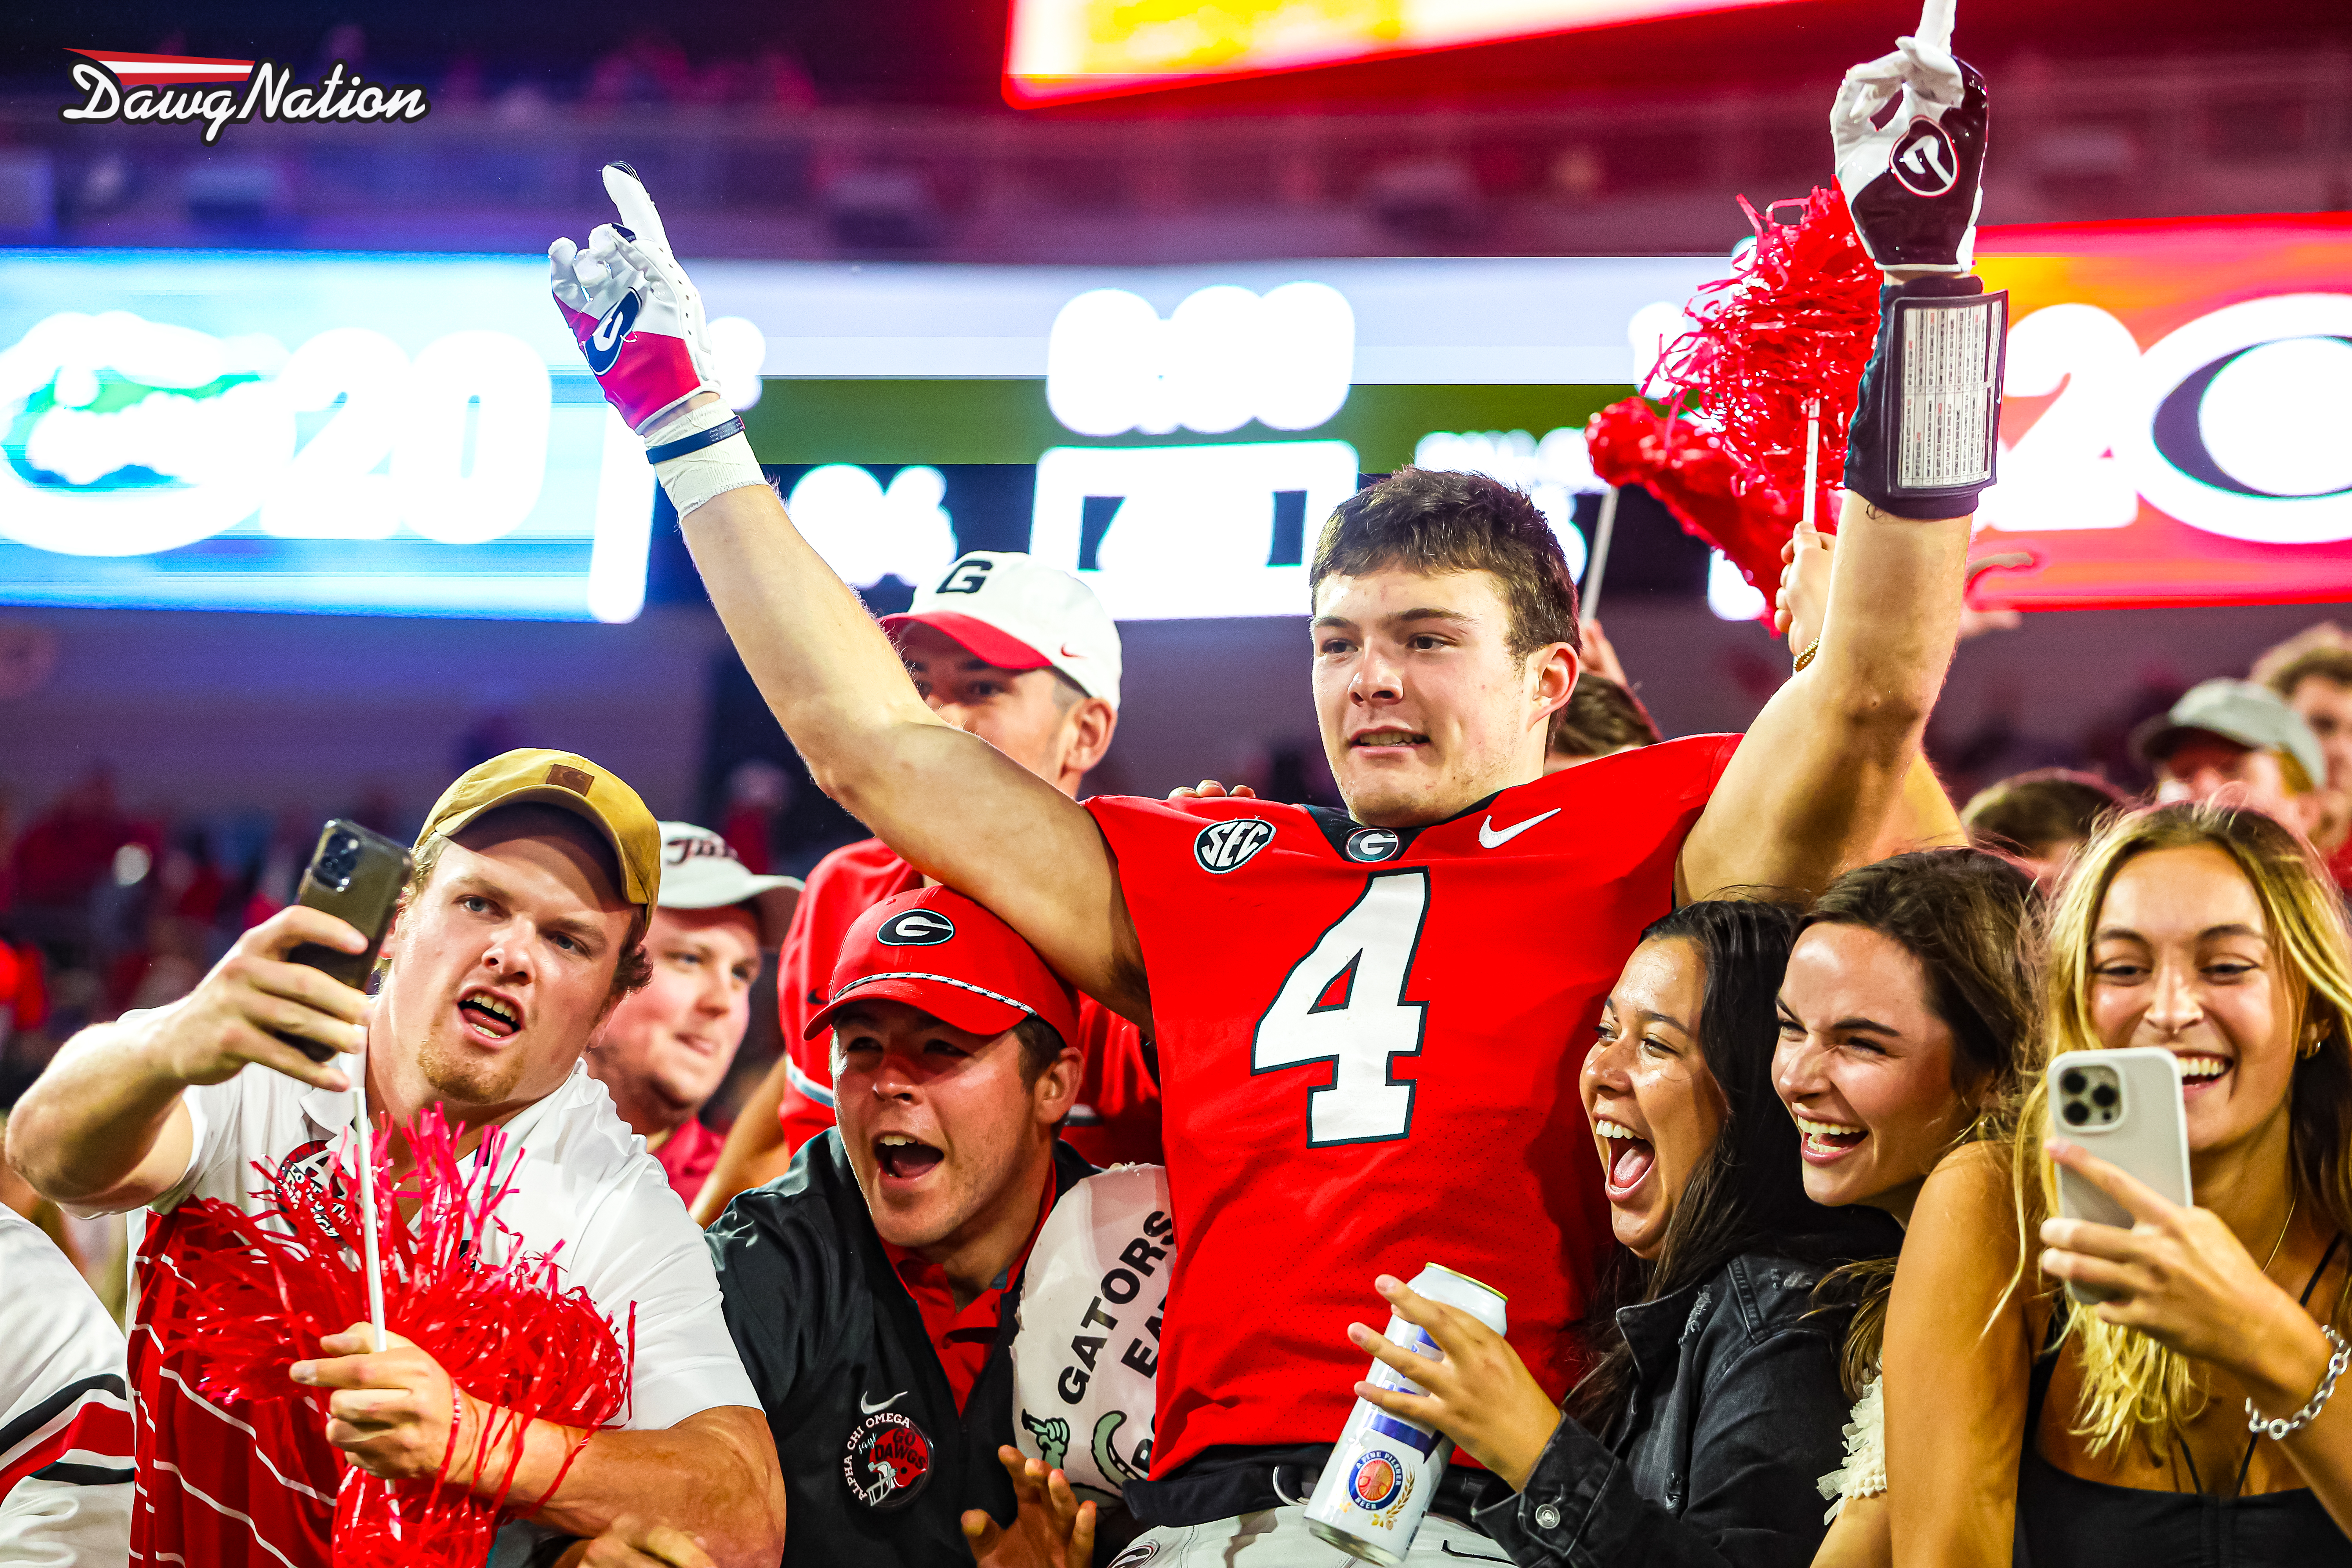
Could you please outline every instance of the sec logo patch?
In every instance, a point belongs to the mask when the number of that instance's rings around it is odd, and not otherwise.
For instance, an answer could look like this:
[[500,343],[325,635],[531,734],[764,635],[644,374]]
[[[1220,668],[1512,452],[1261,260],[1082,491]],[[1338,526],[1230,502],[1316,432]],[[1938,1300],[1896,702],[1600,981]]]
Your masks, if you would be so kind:
[[849,1492],[857,1501],[878,1511],[893,1511],[911,1504],[923,1490],[931,1474],[933,1451],[931,1442],[908,1415],[888,1410],[869,1414],[854,1427],[845,1444],[842,1472]]
[[1244,818],[1211,823],[1196,836],[1194,849],[1197,861],[1203,869],[1213,874],[1223,874],[1239,868],[1272,841],[1276,831],[1272,823],[1259,818]]

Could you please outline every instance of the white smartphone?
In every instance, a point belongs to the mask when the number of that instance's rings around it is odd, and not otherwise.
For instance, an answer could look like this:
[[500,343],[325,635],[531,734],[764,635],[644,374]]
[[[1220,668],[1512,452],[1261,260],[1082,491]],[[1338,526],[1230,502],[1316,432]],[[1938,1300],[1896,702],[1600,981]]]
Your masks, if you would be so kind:
[[[2125,1171],[2168,1200],[2184,1205],[2193,1203],[2180,1074],[2176,1056],[2161,1047],[2076,1050],[2059,1055],[2047,1068],[2050,1131]],[[2061,1166],[2058,1173],[2060,1215],[2128,1228],[2135,1223],[2129,1212],[2091,1184]],[[2068,1283],[2068,1294],[2079,1303],[2109,1300],[2111,1294]]]

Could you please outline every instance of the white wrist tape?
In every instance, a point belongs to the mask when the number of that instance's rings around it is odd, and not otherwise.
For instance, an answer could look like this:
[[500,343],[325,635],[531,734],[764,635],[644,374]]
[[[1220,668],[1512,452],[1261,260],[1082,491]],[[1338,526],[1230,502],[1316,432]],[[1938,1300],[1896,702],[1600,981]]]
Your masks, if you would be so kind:
[[[656,473],[680,520],[725,491],[768,483],[746,437],[739,433],[718,443],[656,465]],[[723,403],[716,403],[664,423],[647,439],[648,447],[675,442],[723,424],[736,416]]]

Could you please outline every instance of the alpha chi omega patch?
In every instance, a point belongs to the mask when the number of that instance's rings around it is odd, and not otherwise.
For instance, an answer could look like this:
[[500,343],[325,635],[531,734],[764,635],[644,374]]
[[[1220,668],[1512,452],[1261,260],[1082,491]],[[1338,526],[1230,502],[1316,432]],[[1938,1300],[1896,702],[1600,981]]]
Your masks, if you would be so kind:
[[849,1491],[858,1501],[879,1511],[892,1511],[908,1505],[919,1497],[931,1476],[933,1445],[908,1415],[886,1409],[866,1415],[853,1428],[845,1447],[843,1476]]

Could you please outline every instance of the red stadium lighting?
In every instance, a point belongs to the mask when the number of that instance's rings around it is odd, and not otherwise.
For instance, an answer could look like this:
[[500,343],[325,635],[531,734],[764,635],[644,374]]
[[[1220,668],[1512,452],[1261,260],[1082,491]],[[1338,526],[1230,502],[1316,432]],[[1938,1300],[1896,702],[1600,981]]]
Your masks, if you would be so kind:
[[1258,0],[1252,5],[1111,5],[1100,0],[1012,0],[1003,93],[1014,107],[1031,107],[1199,84],[1681,16],[1786,3],[1782,0]]

